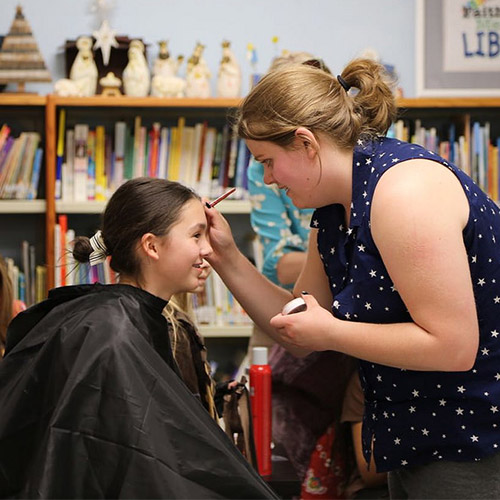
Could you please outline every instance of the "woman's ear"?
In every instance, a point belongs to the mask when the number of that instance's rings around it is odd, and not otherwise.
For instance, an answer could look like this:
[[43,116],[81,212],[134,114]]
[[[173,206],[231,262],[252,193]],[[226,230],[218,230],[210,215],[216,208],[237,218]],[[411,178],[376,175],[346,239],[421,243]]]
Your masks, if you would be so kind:
[[155,260],[159,260],[158,243],[158,238],[154,234],[150,233],[145,233],[141,238],[140,243],[140,247],[146,256]]
[[319,151],[319,144],[314,134],[308,129],[304,127],[299,127],[295,132],[295,138],[298,146],[305,149],[309,158],[313,159]]

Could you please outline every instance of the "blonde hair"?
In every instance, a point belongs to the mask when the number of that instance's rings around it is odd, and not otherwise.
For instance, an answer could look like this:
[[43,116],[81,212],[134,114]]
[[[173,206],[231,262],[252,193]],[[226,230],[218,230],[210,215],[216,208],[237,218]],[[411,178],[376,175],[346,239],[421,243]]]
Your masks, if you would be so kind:
[[277,69],[282,68],[290,64],[301,64],[309,60],[315,59],[313,55],[307,52],[286,52],[278,56],[273,59],[269,68],[269,71],[273,71]]
[[187,316],[190,321],[194,323],[192,299],[188,292],[173,294],[168,303],[163,310],[163,314],[170,322],[172,326],[172,335],[171,342],[174,359],[176,356],[176,349],[178,337],[178,332],[180,327],[179,316]]
[[244,100],[239,110],[236,123],[238,135],[245,139],[271,141],[285,148],[290,147],[294,139],[297,128],[302,127],[308,128],[316,135],[321,134],[327,137],[337,146],[343,149],[353,148],[360,137],[373,137],[384,135],[396,117],[397,107],[392,89],[395,82],[391,81],[384,67],[379,63],[369,59],[355,59],[349,63],[340,76],[350,87],[358,89],[357,94],[349,93],[342,87],[336,77],[317,68],[306,65],[291,65],[271,71],[256,85]]
[[0,255],[0,355],[2,354],[6,343],[6,338],[7,328],[13,316],[13,288],[9,275],[8,277],[7,267],[4,260]]

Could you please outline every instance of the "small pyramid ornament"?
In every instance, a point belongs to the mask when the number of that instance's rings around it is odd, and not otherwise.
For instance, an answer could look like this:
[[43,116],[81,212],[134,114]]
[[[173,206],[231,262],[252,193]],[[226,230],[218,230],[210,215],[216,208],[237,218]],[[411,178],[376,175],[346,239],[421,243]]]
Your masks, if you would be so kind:
[[38,46],[34,38],[29,24],[24,17],[21,6],[17,6],[16,10],[16,14],[9,31],[3,41],[0,51],[0,83],[4,84],[9,83],[18,83],[18,92],[24,92],[26,82],[51,82],[51,76],[39,51]]

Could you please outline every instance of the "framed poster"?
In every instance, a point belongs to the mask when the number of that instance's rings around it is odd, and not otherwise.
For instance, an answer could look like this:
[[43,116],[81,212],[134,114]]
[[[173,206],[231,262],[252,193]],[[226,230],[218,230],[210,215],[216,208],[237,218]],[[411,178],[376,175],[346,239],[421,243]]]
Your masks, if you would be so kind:
[[500,96],[500,0],[417,0],[416,5],[416,56],[417,96]]

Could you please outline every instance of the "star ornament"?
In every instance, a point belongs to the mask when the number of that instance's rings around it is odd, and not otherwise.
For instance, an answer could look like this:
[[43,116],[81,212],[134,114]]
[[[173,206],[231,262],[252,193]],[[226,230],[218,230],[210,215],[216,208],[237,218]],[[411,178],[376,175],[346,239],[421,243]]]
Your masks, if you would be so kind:
[[93,32],[93,35],[96,40],[93,48],[96,50],[100,48],[102,53],[103,63],[106,67],[109,64],[110,54],[112,47],[118,48],[119,45],[115,37],[116,31],[111,28],[107,20],[104,20],[101,25],[99,29]]

